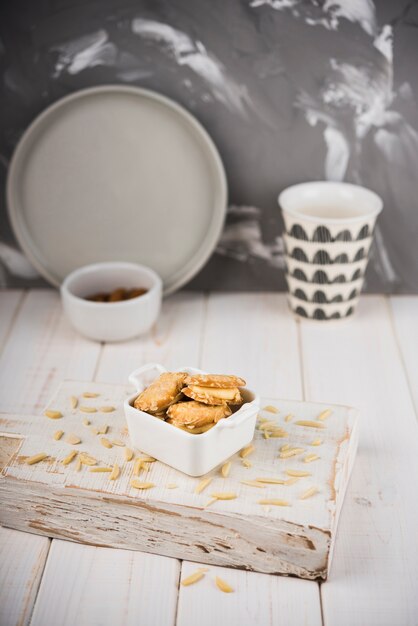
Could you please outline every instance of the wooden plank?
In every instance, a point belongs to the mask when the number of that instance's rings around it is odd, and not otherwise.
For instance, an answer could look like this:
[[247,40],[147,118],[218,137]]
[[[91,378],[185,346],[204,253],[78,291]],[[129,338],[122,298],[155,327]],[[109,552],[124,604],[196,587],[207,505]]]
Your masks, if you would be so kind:
[[202,352],[201,367],[208,371],[232,372],[244,377],[247,381],[250,388],[255,389],[263,397],[302,399],[301,377],[298,348],[297,324],[288,309],[285,295],[258,293],[256,294],[210,294]]
[[24,292],[17,290],[0,291],[0,349],[1,350],[8,335],[11,330],[14,319],[19,306],[24,296]]
[[352,320],[330,324],[326,323],[304,322],[301,327],[303,363],[306,392],[308,399],[352,404],[361,408],[360,442],[358,454],[341,519],[330,580],[321,587],[325,624],[383,626],[397,624],[416,626],[418,611],[416,584],[418,577],[418,506],[414,491],[414,477],[418,475],[418,426],[386,305],[382,297],[362,297],[357,315]]
[[390,304],[394,322],[396,337],[401,354],[407,377],[411,394],[413,399],[417,416],[418,418],[418,316],[418,296],[398,296],[390,298]]
[[53,542],[32,617],[31,626],[43,626],[47,624],[55,624],[73,626],[114,625],[135,626],[139,624],[158,626],[168,626],[174,623],[177,600],[177,583],[179,575],[179,564],[177,560],[136,552],[79,545],[57,540]]
[[87,380],[92,378],[100,351],[100,344],[88,341],[74,332],[63,317],[58,293],[51,290],[37,290],[28,294],[18,314],[11,334],[0,357],[0,410],[27,413],[40,412],[59,383],[65,378],[77,378]]
[[4,626],[24,626],[29,623],[35,599],[48,553],[50,543],[49,539],[30,534],[4,528],[0,528],[0,623]]
[[[211,486],[203,493],[195,493],[201,478],[192,478],[159,462],[152,463],[147,473],[142,472],[141,479],[153,484],[152,490],[139,492],[131,487],[134,463],[125,461],[123,446],[129,445],[122,402],[126,395],[126,386],[66,381],[52,400],[49,409],[60,412],[62,419],[2,414],[0,421],[2,432],[23,436],[22,442],[4,468],[0,488],[3,505],[0,514],[0,521],[7,526],[98,545],[130,548],[222,565],[230,565],[263,572],[295,574],[305,578],[326,578],[337,521],[356,448],[356,415],[347,407],[286,401],[274,401],[278,415],[262,410],[260,428],[256,431],[251,458],[252,468],[247,468],[238,454],[231,457],[231,474],[225,479],[217,468],[210,472]],[[63,466],[62,460],[71,452],[88,452],[100,466],[111,468],[116,461],[122,472],[116,481],[110,481],[107,473],[94,473],[85,465],[79,472],[75,462]],[[235,493],[237,499],[216,501],[207,506],[210,494],[223,491]],[[284,442],[298,450],[297,456],[279,458],[278,449]],[[259,499],[284,499],[289,505],[263,509]],[[281,484],[262,483],[262,490],[245,481],[273,477],[282,480]],[[49,456],[44,462],[28,465],[25,461],[41,452]],[[333,414],[329,424],[313,420],[326,409]],[[288,470],[309,472],[307,476],[289,481]],[[108,429],[105,448],[96,430],[105,424]],[[279,432],[280,438],[264,436],[266,423]],[[310,500],[302,500],[301,495],[313,486],[318,490]],[[69,434],[79,437],[77,447],[68,442]],[[140,535],[132,531],[132,526],[141,523],[143,527]],[[73,409],[70,404],[70,397],[78,398],[79,405]],[[99,408],[103,406],[115,407],[111,413],[103,413]],[[65,433],[58,441],[53,434],[58,428]],[[311,446],[312,441],[320,433],[320,446]],[[86,390],[97,397],[84,398]],[[285,422],[286,415],[296,416],[292,421]],[[81,505],[89,511],[80,517]],[[320,425],[321,429],[311,428],[310,424]],[[84,407],[96,412],[84,413]],[[313,463],[306,462],[313,453]],[[101,512],[106,502],[106,516]],[[169,489],[170,484],[178,485],[176,489]],[[264,402],[271,406],[273,399]],[[87,415],[89,424],[83,425]]]
[[95,380],[99,382],[126,383],[128,376],[132,371],[145,363],[154,361],[162,363],[168,369],[172,368],[176,370],[183,366],[196,366],[200,357],[200,340],[204,321],[205,309],[205,299],[202,294],[180,293],[167,298],[164,302],[159,320],[149,334],[129,342],[116,344],[105,344]]
[[[227,624],[231,626],[244,626],[258,624],[262,626],[274,626],[281,624],[288,626],[318,626],[322,625],[318,585],[305,581],[217,567],[210,567],[202,580],[190,586],[180,588],[177,622],[177,626],[190,626],[195,623],[201,626],[213,626],[213,624]],[[196,564],[185,561],[182,565],[182,581],[197,570]],[[231,593],[222,593],[215,584],[215,577],[220,577],[235,590]]]

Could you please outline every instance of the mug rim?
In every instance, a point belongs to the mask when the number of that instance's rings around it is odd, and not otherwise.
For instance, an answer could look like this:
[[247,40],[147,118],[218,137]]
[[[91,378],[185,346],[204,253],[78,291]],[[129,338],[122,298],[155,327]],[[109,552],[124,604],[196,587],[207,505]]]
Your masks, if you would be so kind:
[[[383,200],[377,193],[363,186],[345,182],[323,181],[309,181],[311,182],[298,183],[285,188],[277,197],[278,204],[282,211],[293,217],[316,224],[334,225],[353,224],[360,223],[377,217],[383,209]],[[363,214],[350,217],[332,217],[314,216],[310,214],[305,214],[302,210],[284,205],[290,199],[288,198],[310,188],[319,190],[324,189],[328,193],[333,190],[345,190],[352,193],[363,194],[363,196],[368,197],[370,203],[374,203],[374,207],[369,209]]]

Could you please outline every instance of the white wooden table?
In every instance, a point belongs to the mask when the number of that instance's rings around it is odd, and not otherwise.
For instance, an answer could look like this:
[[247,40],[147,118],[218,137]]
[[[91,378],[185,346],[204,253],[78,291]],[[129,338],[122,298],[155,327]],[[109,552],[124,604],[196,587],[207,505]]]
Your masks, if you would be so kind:
[[[330,580],[323,584],[291,578],[215,568],[198,585],[179,587],[179,581],[197,568],[196,564],[143,553],[81,545],[0,528],[0,626],[32,624],[37,626],[160,625],[252,625],[401,626],[418,624],[418,297],[363,296],[357,316],[349,322],[333,323],[296,322],[288,312],[283,294],[179,294],[166,300],[159,323],[149,336],[126,344],[100,345],[76,336],[62,316],[58,295],[53,291],[0,292],[0,411],[39,413],[60,381],[66,378],[124,383],[129,372],[144,362],[157,360],[173,368],[189,363],[213,371],[223,369],[243,375],[264,396],[353,404],[361,409],[360,446],[340,523]],[[212,582],[216,571],[236,589],[232,594],[222,594]]]

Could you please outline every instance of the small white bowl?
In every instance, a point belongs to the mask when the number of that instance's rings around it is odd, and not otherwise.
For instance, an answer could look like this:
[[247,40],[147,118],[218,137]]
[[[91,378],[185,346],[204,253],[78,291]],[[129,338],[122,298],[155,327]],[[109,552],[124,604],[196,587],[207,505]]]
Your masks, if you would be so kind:
[[[191,476],[202,476],[250,443],[253,439],[259,404],[259,397],[248,389],[241,390],[245,401],[241,408],[226,419],[220,420],[214,427],[202,434],[191,434],[134,407],[133,403],[140,392],[162,373],[167,371],[162,365],[150,363],[130,373],[129,380],[136,388],[136,392],[124,402],[124,409],[132,445],[147,454],[170,466]],[[177,370],[193,374],[207,373],[194,368],[184,367]]]
[[[126,262],[105,262],[85,266],[76,270],[67,276],[60,288],[63,305],[66,316],[74,328],[83,335],[93,340],[111,342],[131,339],[150,330],[157,318],[161,307],[162,291],[162,282],[159,276],[148,267]],[[127,288],[147,288],[147,293],[131,299],[117,302],[95,302],[84,299],[98,292],[110,292],[120,287]]]

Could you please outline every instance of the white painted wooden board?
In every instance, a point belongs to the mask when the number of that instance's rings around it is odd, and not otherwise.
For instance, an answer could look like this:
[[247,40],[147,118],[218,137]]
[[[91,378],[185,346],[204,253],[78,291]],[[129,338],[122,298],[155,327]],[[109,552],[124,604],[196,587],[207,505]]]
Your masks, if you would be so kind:
[[[25,436],[19,449],[6,466],[0,479],[0,491],[3,504],[0,519],[7,526],[99,545],[132,548],[212,563],[231,565],[259,571],[290,573],[306,578],[326,577],[338,516],[356,450],[356,413],[346,407],[283,401],[266,400],[265,404],[274,404],[281,411],[278,415],[262,410],[262,417],[281,427],[284,438],[263,438],[262,423],[253,440],[255,450],[251,456],[252,468],[245,468],[239,455],[233,456],[230,475],[225,479],[217,469],[210,473],[212,482],[204,493],[196,494],[195,489],[201,480],[189,477],[159,462],[153,463],[141,479],[155,485],[152,489],[138,492],[129,485],[133,474],[133,462],[124,461],[123,449],[117,445],[104,448],[96,430],[106,424],[106,440],[129,445],[122,403],[129,391],[126,386],[73,382],[65,382],[51,401],[48,409],[60,411],[64,417],[55,421],[44,417],[0,415],[1,431]],[[111,482],[107,473],[94,473],[86,466],[77,472],[75,461],[65,467],[62,462],[70,450],[86,451],[102,466],[112,467],[115,462],[121,466],[121,477]],[[261,489],[242,483],[260,477],[286,479],[288,470],[309,471],[310,475],[293,484],[267,484]],[[321,430],[298,424],[299,420],[314,420],[327,408],[332,409],[327,421],[319,422]],[[279,445],[284,443],[299,449],[298,455],[288,459],[279,459]],[[236,500],[219,500],[207,506],[211,492],[235,492]],[[288,502],[290,506],[273,506],[267,511],[259,504],[259,499],[280,499]],[[42,452],[48,454],[48,459],[38,464],[26,465],[26,459]],[[319,491],[306,501],[299,498],[312,486]],[[68,435],[76,435],[82,440],[76,448],[67,442]],[[89,508],[90,514],[83,523],[80,518],[81,505]],[[65,431],[60,441],[54,440],[53,433],[58,429]],[[78,398],[78,407],[71,408],[70,397]],[[116,408],[110,413],[101,412],[100,406]],[[319,435],[322,441],[318,447],[310,445]],[[85,392],[97,394],[96,398],[83,398]],[[286,415],[295,415],[291,421],[285,422]],[[314,453],[315,461],[305,462]],[[94,413],[83,412],[84,408],[93,409]],[[169,484],[176,484],[178,489],[169,489]]]
[[57,625],[62,626],[102,626],[106,625],[121,626],[169,626],[174,624],[177,601],[177,587],[180,566],[177,560],[133,551],[102,548],[74,544],[69,542],[55,540],[52,546],[34,609],[31,626]]
[[359,311],[351,321],[332,324],[332,341],[330,337],[331,326],[310,322],[302,324],[302,354],[307,398],[318,401],[325,399],[336,402],[352,402],[361,409],[359,450],[341,519],[330,580],[321,587],[325,624],[344,626],[394,626],[415,626],[418,622],[418,505],[415,483],[418,472],[418,427],[406,379],[393,333],[387,305],[382,297],[361,298]]
[[405,368],[411,394],[414,401],[415,409],[418,418],[418,297],[410,296],[397,296],[389,299],[395,328],[395,333],[402,359]]
[[29,413],[40,412],[48,400],[52,392],[63,378],[73,378],[78,377],[84,380],[92,379],[100,350],[100,344],[86,340],[72,330],[63,316],[58,294],[50,290],[38,290],[29,292],[19,311],[11,333],[0,356],[0,410]]
[[3,346],[12,327],[14,318],[24,296],[23,292],[19,290],[0,290],[0,351]]
[[29,623],[33,606],[36,596],[49,550],[50,540],[46,538],[5,528],[0,528],[0,624],[4,626],[24,626]]
[[[254,625],[267,626],[322,626],[319,596],[319,586],[311,582],[287,577],[276,577],[263,574],[210,566],[202,579],[193,585],[187,586],[180,585],[177,618],[177,626],[213,626],[214,624],[236,626],[250,626]],[[182,561],[182,580],[197,571],[196,563]],[[217,587],[215,581],[218,576],[235,590],[230,593],[224,593]]]

